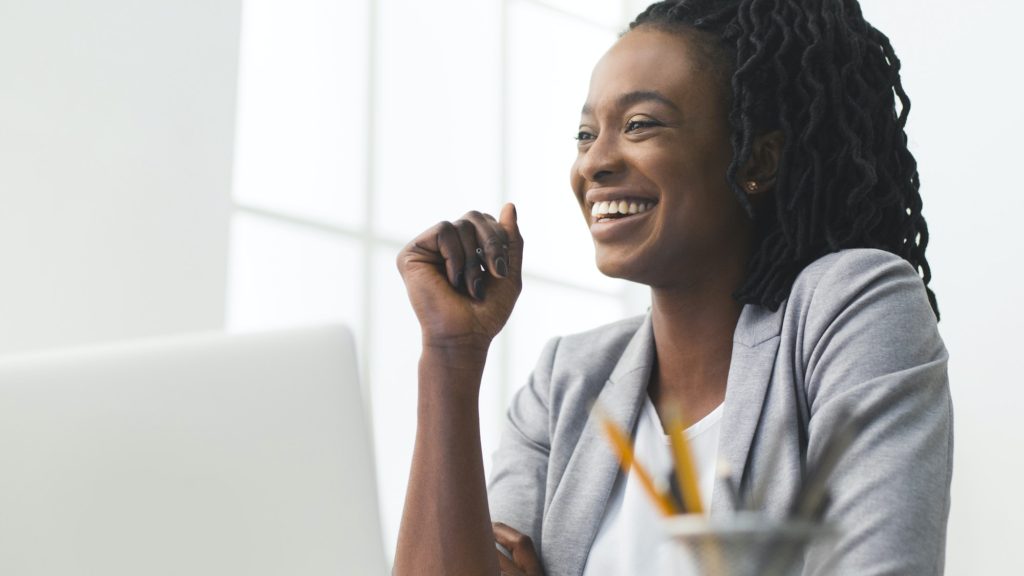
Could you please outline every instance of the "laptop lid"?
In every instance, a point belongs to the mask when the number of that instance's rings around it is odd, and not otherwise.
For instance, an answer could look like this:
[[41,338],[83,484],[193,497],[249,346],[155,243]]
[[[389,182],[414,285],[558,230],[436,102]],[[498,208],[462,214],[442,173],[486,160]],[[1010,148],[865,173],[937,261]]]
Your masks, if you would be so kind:
[[0,575],[296,575],[385,574],[386,562],[381,536],[371,440],[357,377],[354,342],[348,329],[339,326],[247,335],[200,335],[0,359]]

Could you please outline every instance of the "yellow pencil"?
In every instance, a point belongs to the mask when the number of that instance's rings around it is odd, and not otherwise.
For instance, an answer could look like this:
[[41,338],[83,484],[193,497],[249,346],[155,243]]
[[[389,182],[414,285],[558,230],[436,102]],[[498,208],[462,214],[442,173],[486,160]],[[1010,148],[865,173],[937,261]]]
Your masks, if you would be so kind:
[[628,438],[613,421],[595,406],[595,410],[600,418],[604,430],[619,458],[620,466],[628,476],[631,466],[642,487],[648,494],[662,513],[668,517],[678,513],[670,498],[657,490],[650,475],[642,465],[636,461]]
[[704,509],[701,498],[697,480],[697,474],[690,449],[684,433],[684,429],[681,419],[673,417],[670,422],[670,440],[673,451],[676,469],[676,477],[679,485],[684,507],[688,513],[703,513]]

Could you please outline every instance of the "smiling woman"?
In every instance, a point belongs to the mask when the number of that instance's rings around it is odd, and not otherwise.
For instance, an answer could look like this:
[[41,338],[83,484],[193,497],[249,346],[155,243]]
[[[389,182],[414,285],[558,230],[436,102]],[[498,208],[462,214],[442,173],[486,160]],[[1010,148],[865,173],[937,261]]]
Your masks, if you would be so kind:
[[[679,406],[686,421],[696,422],[722,402],[729,358],[728,344],[741,305],[730,297],[745,275],[755,227],[724,178],[733,156],[729,136],[727,88],[707,71],[697,46],[696,32],[679,34],[646,27],[625,35],[596,65],[578,136],[579,153],[571,171],[571,185],[590,225],[598,267],[603,274],[652,286],[656,311],[689,301],[706,310],[720,310],[713,318],[702,313],[721,341],[711,355],[701,354],[698,360],[686,360],[690,367],[666,365],[669,359],[659,356],[663,369],[675,372],[669,382],[682,384],[681,376],[695,369],[716,374],[701,374],[686,393],[686,402],[665,398],[666,403]],[[629,218],[593,218],[593,205],[634,201],[651,207]],[[756,155],[762,162],[743,167],[744,175],[765,181],[776,172],[777,149]],[[760,139],[759,147],[778,146],[778,137]],[[660,396],[660,386],[651,386],[652,399]]]
[[628,279],[652,286],[688,280],[684,276],[699,272],[726,285],[742,278],[752,236],[753,223],[730,192],[724,175],[733,156],[729,137],[727,88],[708,73],[690,34],[682,35],[646,28],[623,37],[599,62],[593,73],[588,101],[584,106],[578,139],[579,153],[571,172],[572,188],[589,221],[595,203],[633,201],[652,204],[654,209],[630,218],[591,222],[598,267],[605,275]]
[[835,434],[857,413],[864,424],[827,483],[828,503],[809,512],[841,530],[834,548],[812,547],[801,563],[804,574],[942,573],[952,460],[952,423],[945,349],[936,329],[937,311],[924,252],[928,241],[914,161],[903,130],[910,105],[899,81],[899,63],[887,39],[865,21],[855,0],[683,1],[658,2],[643,12],[595,66],[580,124],[570,183],[594,242],[597,266],[606,275],[650,286],[650,313],[549,342],[529,380],[513,400],[488,486],[484,481],[477,407],[481,376],[491,341],[507,321],[522,287],[523,243],[514,206],[506,205],[498,218],[477,212],[431,227],[408,244],[397,260],[423,334],[416,445],[395,565],[395,574],[685,574],[657,523],[657,510],[640,495],[644,478],[618,472],[617,462],[589,408],[598,402],[610,421],[633,434],[633,451],[664,463],[668,425],[676,417],[690,423],[699,479],[714,518],[732,513],[730,493],[757,500],[769,516],[780,517],[795,511],[805,471],[820,465]]

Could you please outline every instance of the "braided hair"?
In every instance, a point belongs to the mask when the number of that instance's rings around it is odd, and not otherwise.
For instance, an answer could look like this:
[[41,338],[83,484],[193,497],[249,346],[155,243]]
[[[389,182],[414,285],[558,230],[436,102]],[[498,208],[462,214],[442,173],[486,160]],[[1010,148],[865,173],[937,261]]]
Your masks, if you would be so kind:
[[[935,295],[928,286],[932,276],[925,255],[929,232],[923,217],[916,160],[907,147],[905,126],[911,103],[899,78],[900,63],[887,37],[865,21],[857,0],[667,0],[650,5],[628,28],[649,27],[682,34],[693,32],[731,87],[732,162],[725,176],[740,202],[755,222],[757,239],[744,283],[733,296],[740,302],[763,305],[775,311],[788,296],[797,275],[810,262],[827,253],[854,247],[876,248],[896,254],[910,263],[922,278],[932,310],[939,316]],[[753,204],[736,178],[740,168],[750,160],[756,136],[778,130],[784,135],[772,199]]]

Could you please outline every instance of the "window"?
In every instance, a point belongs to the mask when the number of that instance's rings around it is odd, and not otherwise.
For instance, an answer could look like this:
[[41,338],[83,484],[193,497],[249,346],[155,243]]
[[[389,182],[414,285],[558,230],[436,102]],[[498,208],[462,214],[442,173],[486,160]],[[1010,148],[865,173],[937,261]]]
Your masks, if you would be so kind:
[[594,268],[592,248],[568,185],[568,169],[576,150],[573,137],[592,66],[626,23],[626,0],[463,0],[295,1],[245,0],[238,100],[233,229],[227,302],[229,330],[244,330],[336,321],[348,323],[356,333],[376,441],[382,519],[388,551],[394,550],[414,439],[419,331],[393,260],[404,243],[436,221],[455,218],[472,208],[496,213],[504,201],[516,201],[527,246],[524,293],[508,326],[492,347],[481,396],[482,439],[486,466],[498,440],[506,403],[526,378],[547,338],[596,326],[606,318],[645,310],[643,291],[603,277]]

